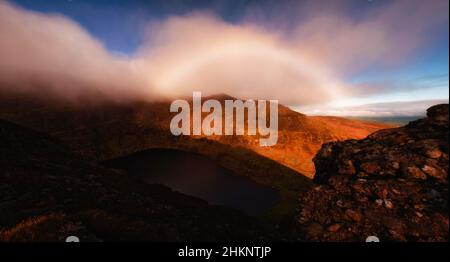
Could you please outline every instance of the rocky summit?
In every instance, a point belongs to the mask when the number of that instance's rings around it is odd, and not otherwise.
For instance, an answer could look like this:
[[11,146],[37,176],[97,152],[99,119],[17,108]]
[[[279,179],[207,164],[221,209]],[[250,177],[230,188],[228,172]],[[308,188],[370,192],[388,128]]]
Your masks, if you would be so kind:
[[316,241],[363,241],[370,236],[376,236],[382,241],[449,241],[448,169],[449,165],[448,151],[449,145],[449,104],[440,104],[428,109],[426,118],[411,122],[404,127],[381,130],[361,140],[348,140],[324,144],[314,159],[316,174],[314,179],[316,186],[301,196],[297,217],[301,238]]

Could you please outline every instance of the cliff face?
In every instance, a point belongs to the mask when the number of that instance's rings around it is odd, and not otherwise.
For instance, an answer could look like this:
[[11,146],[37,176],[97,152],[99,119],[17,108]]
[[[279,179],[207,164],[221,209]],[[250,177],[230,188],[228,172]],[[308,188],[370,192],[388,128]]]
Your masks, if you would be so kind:
[[427,110],[427,117],[410,123],[403,127],[378,131],[362,140],[349,140],[324,144],[314,159],[316,170],[315,181],[318,185],[301,196],[297,218],[302,232],[307,240],[332,241],[363,241],[369,236],[374,235],[379,237],[381,241],[449,241],[449,202],[448,193],[449,105],[436,105]]

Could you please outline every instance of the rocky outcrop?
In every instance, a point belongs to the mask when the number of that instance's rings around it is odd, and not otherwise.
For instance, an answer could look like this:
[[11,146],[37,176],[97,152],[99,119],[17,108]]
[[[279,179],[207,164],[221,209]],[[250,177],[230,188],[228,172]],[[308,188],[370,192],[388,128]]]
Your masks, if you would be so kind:
[[449,229],[448,167],[449,127],[448,104],[430,107],[427,111],[427,117],[410,123],[403,127],[378,131],[362,140],[350,140],[324,144],[314,159],[316,174],[314,180],[318,185],[301,197],[297,218],[303,235],[309,240],[328,241],[364,241],[368,236],[375,235],[383,241],[448,241]]

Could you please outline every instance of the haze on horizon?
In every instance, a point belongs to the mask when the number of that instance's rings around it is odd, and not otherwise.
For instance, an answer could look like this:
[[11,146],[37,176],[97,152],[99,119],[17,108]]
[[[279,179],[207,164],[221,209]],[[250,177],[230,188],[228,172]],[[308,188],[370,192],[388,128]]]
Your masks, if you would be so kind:
[[38,93],[44,91],[64,100],[75,101],[84,97],[106,97],[117,100],[143,98],[150,100],[166,97],[188,96],[195,90],[207,95],[224,93],[241,98],[277,99],[297,110],[311,114],[364,116],[419,115],[430,105],[448,101],[448,69],[449,9],[447,0],[421,1],[355,0],[341,1],[248,1],[81,1],[18,0],[0,2],[0,90]]

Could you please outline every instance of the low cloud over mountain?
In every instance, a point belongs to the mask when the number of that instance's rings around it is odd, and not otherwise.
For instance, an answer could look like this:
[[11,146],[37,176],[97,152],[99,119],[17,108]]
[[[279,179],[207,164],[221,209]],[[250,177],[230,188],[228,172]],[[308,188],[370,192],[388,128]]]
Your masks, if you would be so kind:
[[[348,76],[373,66],[391,66],[404,63],[408,57],[416,55],[420,48],[428,43],[427,35],[435,25],[448,19],[448,1],[436,1],[432,3],[399,1],[380,5],[358,20],[346,16],[344,11],[333,7],[309,16],[307,10],[314,10],[314,3],[302,8],[291,8],[305,15],[298,19],[284,18],[281,13],[271,21],[280,21],[280,26],[276,28],[263,22],[259,23],[261,16],[256,9],[249,10],[239,21],[232,23],[223,20],[212,13],[204,12],[173,16],[159,20],[149,21],[147,39],[134,54],[127,56],[117,56],[106,50],[102,43],[71,19],[58,14],[46,14],[29,11],[5,2],[0,2],[0,33],[5,36],[0,39],[0,79],[2,91],[13,91],[43,93],[71,100],[104,97],[118,100],[138,98],[149,100],[165,96],[188,95],[195,89],[205,94],[226,93],[243,98],[263,98],[278,99],[285,104],[294,105],[319,104],[348,97],[366,96],[375,93],[389,92],[389,86],[366,88],[348,81]],[[295,22],[290,26],[282,26],[289,19]]]

